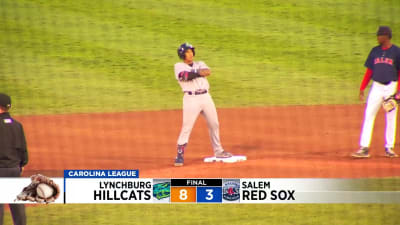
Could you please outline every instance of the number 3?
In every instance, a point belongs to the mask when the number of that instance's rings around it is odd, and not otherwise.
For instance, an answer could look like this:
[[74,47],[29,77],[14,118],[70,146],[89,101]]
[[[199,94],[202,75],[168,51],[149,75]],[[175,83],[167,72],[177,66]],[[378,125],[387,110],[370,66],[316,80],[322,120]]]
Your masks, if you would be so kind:
[[213,199],[213,195],[212,192],[213,194],[213,189],[206,189],[207,195],[208,196],[204,199],[208,200],[212,200]]

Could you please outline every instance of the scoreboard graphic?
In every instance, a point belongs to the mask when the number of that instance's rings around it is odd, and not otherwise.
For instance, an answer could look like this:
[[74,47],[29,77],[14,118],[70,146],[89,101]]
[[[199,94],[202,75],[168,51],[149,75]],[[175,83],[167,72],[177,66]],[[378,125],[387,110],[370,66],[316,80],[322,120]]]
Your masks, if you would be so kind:
[[239,203],[240,199],[240,179],[155,179],[154,181],[153,194],[155,203],[164,203],[168,202],[173,203]]
[[[123,203],[134,204],[141,203],[196,204],[222,204],[243,203],[247,204],[272,203],[380,203],[400,203],[400,189],[388,191],[372,191],[364,179],[321,179],[299,178],[232,178],[228,179],[220,178],[182,178],[178,179],[154,178],[139,178],[139,170],[65,170],[63,178],[53,178],[59,187],[62,193],[54,203],[66,204],[71,203]],[[3,190],[0,194],[0,203],[10,203],[23,204],[23,201],[14,201],[23,188],[30,183],[30,178],[0,178],[0,186]]]
[[222,179],[171,179],[171,202],[188,203],[222,203]]

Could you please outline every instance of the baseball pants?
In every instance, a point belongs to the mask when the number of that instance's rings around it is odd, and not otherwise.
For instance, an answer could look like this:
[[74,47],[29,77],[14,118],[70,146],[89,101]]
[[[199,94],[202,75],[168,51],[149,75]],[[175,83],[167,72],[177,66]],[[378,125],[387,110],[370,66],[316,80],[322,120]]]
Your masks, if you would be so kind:
[[[360,147],[368,147],[370,146],[373,129],[376,116],[378,112],[381,107],[382,102],[387,98],[396,93],[397,87],[397,82],[392,82],[388,85],[384,85],[374,81],[368,96],[365,112],[363,125],[360,140]],[[386,112],[386,118],[385,141],[385,148],[393,148],[395,143],[395,138],[397,118],[397,106],[396,109],[390,112]]]
[[187,144],[193,127],[200,113],[204,116],[207,122],[210,137],[213,149],[215,153],[222,152],[223,150],[220,140],[219,131],[219,124],[218,117],[215,105],[210,94],[208,93],[197,95],[190,95],[186,93],[183,98],[183,121],[182,128],[177,142],[179,146],[180,145]]

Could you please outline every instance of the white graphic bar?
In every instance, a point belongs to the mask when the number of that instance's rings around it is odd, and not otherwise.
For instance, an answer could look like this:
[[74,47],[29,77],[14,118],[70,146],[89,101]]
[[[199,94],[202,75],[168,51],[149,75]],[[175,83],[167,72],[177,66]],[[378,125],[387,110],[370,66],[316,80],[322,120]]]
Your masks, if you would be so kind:
[[142,179],[134,178],[136,179],[122,178],[75,178],[73,179],[69,178],[65,180],[66,193],[65,200],[66,203],[153,203],[153,179]]
[[[24,201],[16,201],[17,195],[21,193],[24,187],[28,186],[31,182],[31,178],[0,178],[0,203],[6,203],[25,204],[29,203],[30,204],[37,204],[36,202]],[[64,191],[63,186],[63,178],[50,178],[56,183],[57,183],[60,189],[60,194],[58,198],[56,199],[54,203],[64,203],[63,195]]]

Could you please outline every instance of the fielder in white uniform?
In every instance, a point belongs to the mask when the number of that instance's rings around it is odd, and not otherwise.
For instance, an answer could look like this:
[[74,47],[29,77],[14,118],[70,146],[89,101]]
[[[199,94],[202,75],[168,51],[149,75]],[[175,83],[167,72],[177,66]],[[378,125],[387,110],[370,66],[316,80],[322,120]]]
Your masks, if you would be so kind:
[[200,113],[204,116],[207,122],[210,137],[215,156],[219,158],[228,158],[233,156],[228,152],[224,151],[220,141],[218,116],[215,105],[209,92],[209,84],[207,78],[211,73],[210,69],[204,62],[200,61],[194,62],[195,51],[193,46],[187,43],[183,43],[178,49],[178,56],[184,61],[175,64],[174,70],[176,79],[181,87],[184,94],[183,99],[183,122],[180,134],[177,143],[177,155],[174,166],[183,166],[184,160],[184,152],[188,142],[193,127],[197,118]]
[[[374,47],[371,51],[365,63],[367,70],[360,88],[360,100],[364,100],[364,90],[371,79],[374,80],[368,96],[363,125],[360,138],[360,149],[351,155],[356,158],[366,158],[370,157],[369,151],[375,118],[384,100],[399,92],[398,80],[400,76],[400,49],[395,45],[391,43],[392,32],[390,28],[382,25],[378,30],[377,35],[379,46]],[[397,107],[390,112],[386,112],[385,149],[385,155],[388,157],[396,157],[398,156],[394,151],[396,131],[397,115]],[[398,98],[399,94],[395,96]]]

